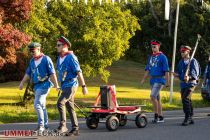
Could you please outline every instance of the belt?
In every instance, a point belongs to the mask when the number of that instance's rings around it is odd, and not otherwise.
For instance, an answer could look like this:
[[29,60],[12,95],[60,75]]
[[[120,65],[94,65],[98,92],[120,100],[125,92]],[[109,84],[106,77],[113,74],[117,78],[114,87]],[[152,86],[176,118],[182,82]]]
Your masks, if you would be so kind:
[[165,76],[149,76],[152,78],[165,78]]
[[46,80],[35,83],[34,82],[34,86],[38,84],[39,84],[49,81],[49,79],[46,79]]
[[61,82],[61,86],[64,82],[66,82],[76,81],[78,79],[76,78],[71,78],[73,79],[66,80]]

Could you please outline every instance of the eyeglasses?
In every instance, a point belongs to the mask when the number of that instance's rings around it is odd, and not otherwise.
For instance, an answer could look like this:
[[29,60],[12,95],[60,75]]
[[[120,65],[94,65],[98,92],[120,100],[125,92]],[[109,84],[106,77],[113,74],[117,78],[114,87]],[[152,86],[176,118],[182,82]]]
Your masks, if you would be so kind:
[[59,47],[65,45],[63,44],[58,44],[55,46]]

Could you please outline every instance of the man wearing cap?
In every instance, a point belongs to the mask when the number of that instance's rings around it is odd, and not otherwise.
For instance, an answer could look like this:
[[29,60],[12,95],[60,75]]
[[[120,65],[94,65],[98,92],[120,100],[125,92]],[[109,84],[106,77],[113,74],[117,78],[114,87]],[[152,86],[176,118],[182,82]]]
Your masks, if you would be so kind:
[[[193,108],[191,98],[192,93],[198,83],[199,76],[200,72],[200,66],[197,60],[194,57],[190,62],[190,55],[191,47],[182,45],[180,50],[182,59],[179,62],[175,74],[174,72],[174,76],[179,78],[181,82],[180,83],[181,91],[181,95],[183,106],[183,110],[185,114],[185,118],[183,122],[182,123],[183,126],[185,126],[189,124],[194,124],[194,122],[192,118],[193,114]],[[190,66],[189,71],[186,76],[186,72],[189,62],[190,64]]]
[[62,93],[57,102],[57,107],[59,112],[60,118],[60,122],[59,127],[54,131],[61,133],[67,132],[68,130],[66,124],[67,120],[66,119],[66,108],[68,112],[70,117],[72,128],[68,133],[65,134],[68,136],[75,135],[75,136],[79,135],[79,130],[77,118],[76,113],[74,107],[74,97],[78,87],[78,78],[80,82],[82,87],[82,91],[84,95],[88,93],[88,92],[83,76],[77,57],[73,54],[73,51],[69,51],[68,48],[70,48],[71,44],[68,39],[63,36],[61,36],[57,41],[57,50],[60,55],[57,61],[57,64],[58,78],[61,84]]
[[36,42],[32,42],[28,47],[33,57],[30,61],[30,63],[22,80],[20,83],[19,88],[21,90],[23,89],[23,85],[26,81],[30,80],[33,82],[34,86],[35,99],[34,100],[34,107],[37,113],[38,117],[38,129],[37,127],[36,131],[42,132],[46,129],[48,129],[48,116],[46,108],[46,98],[50,90],[50,89],[53,85],[50,79],[52,80],[55,86],[55,88],[59,89],[59,88],[55,71],[53,64],[53,63],[50,57],[45,55],[41,52],[41,44],[40,44]]
[[164,118],[162,112],[162,106],[160,96],[160,92],[164,85],[169,86],[169,71],[168,60],[166,56],[159,50],[160,48],[161,43],[160,42],[156,40],[152,40],[150,44],[152,49],[152,54],[149,58],[145,69],[145,73],[143,78],[141,82],[141,84],[143,84],[148,76],[150,76],[151,93],[150,97],[154,108],[154,120],[151,122],[156,123],[164,122]]

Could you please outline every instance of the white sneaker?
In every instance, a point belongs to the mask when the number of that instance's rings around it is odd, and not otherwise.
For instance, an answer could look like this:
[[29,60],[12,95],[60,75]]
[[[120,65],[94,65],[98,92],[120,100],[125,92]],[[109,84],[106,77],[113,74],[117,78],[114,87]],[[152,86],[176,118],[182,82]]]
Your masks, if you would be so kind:
[[45,131],[45,127],[43,126],[39,126],[33,131],[36,132],[43,133],[41,132]]

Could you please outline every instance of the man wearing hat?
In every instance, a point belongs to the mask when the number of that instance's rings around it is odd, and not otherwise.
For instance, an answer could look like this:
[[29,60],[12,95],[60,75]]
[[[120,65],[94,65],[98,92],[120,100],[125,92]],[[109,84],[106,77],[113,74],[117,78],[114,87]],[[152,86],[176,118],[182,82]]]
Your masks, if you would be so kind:
[[53,85],[50,79],[52,80],[56,88],[59,89],[59,88],[55,71],[53,64],[53,63],[50,57],[45,55],[41,52],[41,44],[37,43],[38,42],[33,42],[28,46],[29,50],[33,57],[30,61],[30,63],[23,78],[21,82],[20,81],[19,89],[22,90],[23,86],[23,85],[26,81],[31,79],[34,85],[34,89],[33,89],[35,94],[34,105],[34,107],[37,113],[38,117],[38,128],[35,130],[41,132],[42,132],[46,129],[48,129],[48,116],[46,108],[46,98],[50,90],[50,89]]
[[[185,114],[185,118],[182,124],[184,126],[188,125],[189,124],[194,124],[194,122],[192,118],[193,114],[193,108],[191,98],[192,93],[198,83],[198,81],[200,73],[200,66],[197,60],[194,57],[190,62],[190,57],[191,47],[183,45],[182,45],[180,50],[182,59],[179,62],[175,74],[174,72],[174,76],[179,78],[181,82],[180,83],[181,91],[181,95],[183,106],[183,110]],[[189,71],[186,76],[186,72],[189,62],[190,64],[190,66]]]
[[60,122],[59,127],[54,131],[61,133],[67,132],[68,130],[67,126],[66,125],[67,120],[66,119],[66,108],[68,112],[70,117],[72,128],[68,133],[65,134],[68,136],[75,135],[75,136],[79,135],[79,130],[77,118],[76,113],[74,107],[74,97],[78,88],[78,78],[81,84],[82,90],[82,91],[84,95],[88,93],[88,92],[83,76],[82,71],[80,67],[79,62],[77,58],[73,53],[73,51],[69,51],[68,48],[70,48],[71,44],[68,39],[63,36],[61,36],[57,41],[57,50],[60,55],[58,58],[57,63],[58,78],[61,85],[62,92],[57,102],[57,107],[59,112],[60,118]]
[[150,97],[154,108],[154,120],[151,122],[156,123],[164,122],[164,119],[162,111],[162,106],[160,96],[160,92],[164,85],[169,86],[169,71],[168,60],[166,56],[159,50],[161,45],[161,43],[160,42],[156,40],[152,40],[150,43],[152,51],[152,55],[149,58],[145,69],[145,73],[143,78],[141,82],[141,84],[143,84],[148,76],[150,76],[151,93]]

